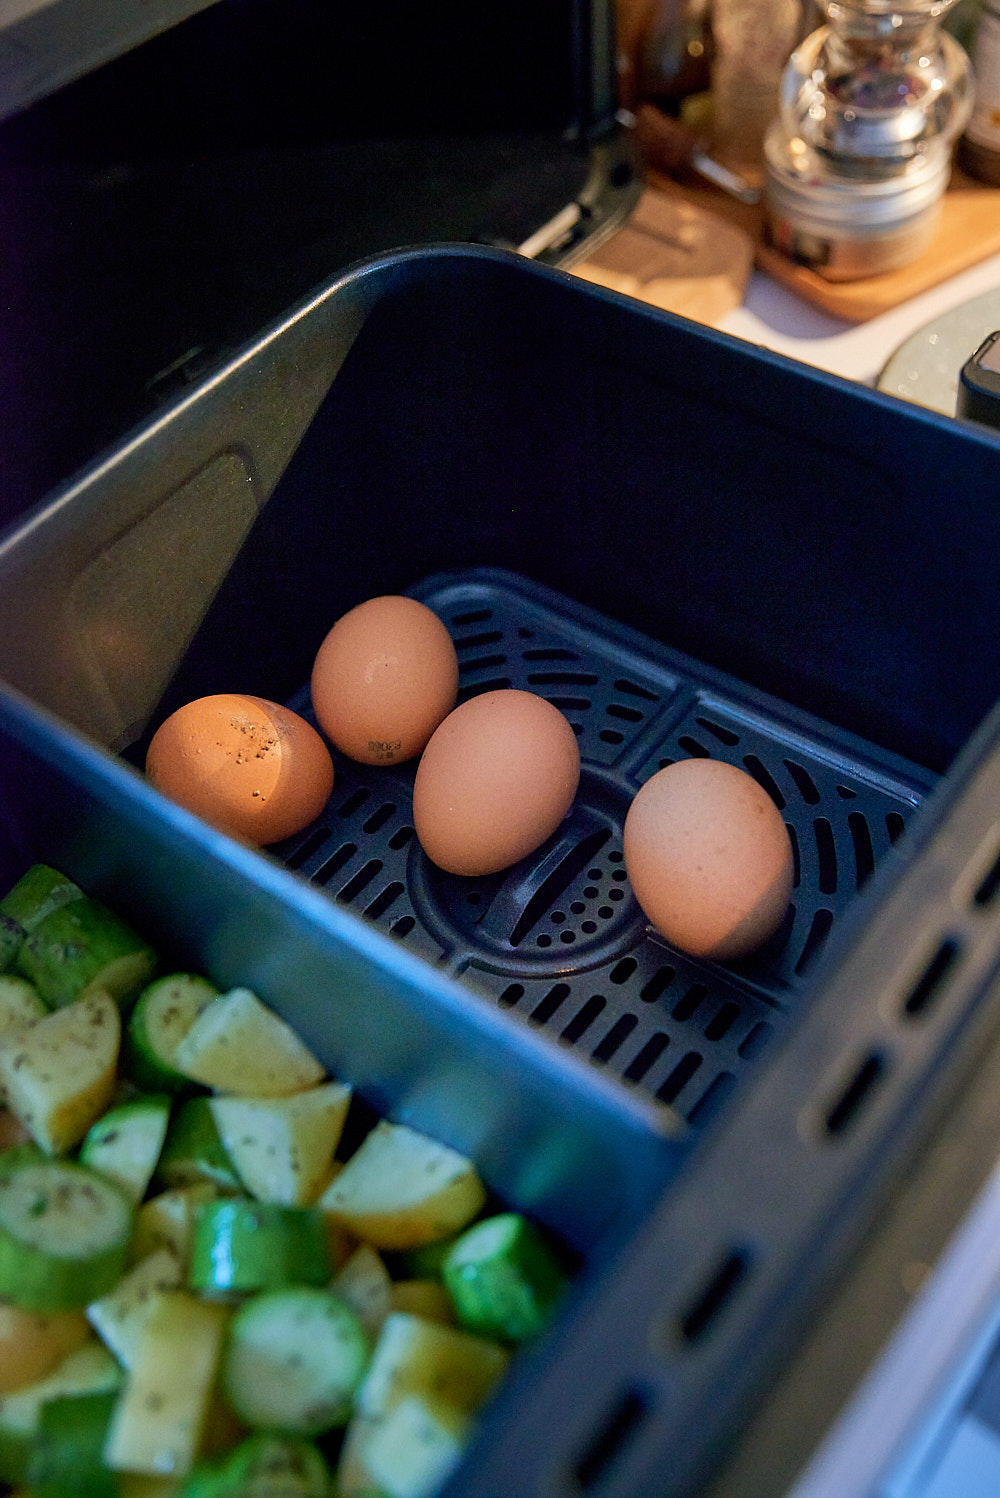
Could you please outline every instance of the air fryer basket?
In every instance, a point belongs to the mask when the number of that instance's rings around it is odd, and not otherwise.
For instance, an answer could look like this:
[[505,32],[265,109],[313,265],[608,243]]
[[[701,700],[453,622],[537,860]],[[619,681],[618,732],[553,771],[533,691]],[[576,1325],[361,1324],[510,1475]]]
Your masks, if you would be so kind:
[[[469,248],[400,253],[350,271],[0,543],[0,667],[15,689],[0,702],[0,728],[13,791],[0,817],[4,871],[33,856],[56,861],[219,981],[256,984],[376,1106],[476,1152],[491,1185],[562,1232],[585,1260],[575,1295],[550,1333],[517,1361],[448,1495],[694,1495],[727,1452],[996,1027],[997,721],[987,718],[1000,678],[996,537],[982,495],[998,488],[995,440],[503,254]],[[249,690],[307,711],[310,660],[331,620],[365,596],[408,589],[438,611],[457,639],[464,696],[504,683],[543,692],[569,716],[585,765],[577,806],[546,847],[503,876],[469,882],[440,875],[420,854],[408,815],[412,770],[369,770],[338,758],[334,798],[317,824],[262,857],[237,847],[154,794],[137,771],[148,734],[173,705],[211,690]],[[686,754],[719,756],[750,770],[781,806],[798,852],[794,912],[768,948],[732,968],[692,962],[650,933],[623,878],[621,827],[631,794],[659,765]]]

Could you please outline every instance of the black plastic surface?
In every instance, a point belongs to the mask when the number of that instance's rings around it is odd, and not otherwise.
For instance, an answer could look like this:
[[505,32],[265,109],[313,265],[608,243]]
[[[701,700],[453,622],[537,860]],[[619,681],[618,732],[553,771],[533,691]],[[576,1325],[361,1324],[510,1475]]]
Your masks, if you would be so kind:
[[[282,861],[412,950],[621,1078],[671,1105],[692,1122],[704,1123],[771,1037],[842,912],[900,835],[931,779],[838,732],[651,641],[644,640],[517,575],[477,570],[427,579],[409,591],[435,610],[453,634],[460,662],[460,698],[506,686],[536,692],[564,711],[578,738],[582,767],[580,790],[563,825],[537,852],[503,873],[476,880],[444,874],[423,855],[412,830],[411,799],[415,762],[393,768],[363,766],[336,754],[336,787],[328,808],[310,828],[272,850]],[[692,960],[651,932],[628,884],[621,847],[625,814],[638,787],[664,764],[688,756],[723,758],[754,775],[785,816],[796,857],[794,899],[781,930],[760,952],[729,968]],[[289,704],[312,718],[307,688]]]

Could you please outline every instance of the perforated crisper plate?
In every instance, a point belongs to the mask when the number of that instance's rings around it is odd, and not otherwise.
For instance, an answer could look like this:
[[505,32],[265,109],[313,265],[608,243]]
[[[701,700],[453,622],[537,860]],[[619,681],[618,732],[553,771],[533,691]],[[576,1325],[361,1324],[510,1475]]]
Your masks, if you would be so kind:
[[[731,1086],[741,1065],[758,1053],[846,904],[900,833],[932,780],[925,771],[905,765],[792,710],[517,576],[485,569],[437,576],[409,590],[442,617],[458,647],[461,699],[502,686],[541,693],[565,713],[578,737],[583,768],[576,803],[558,831],[536,854],[501,874],[475,880],[441,873],[423,854],[412,830],[411,801],[416,762],[392,768],[362,766],[335,754],[336,786],[325,812],[310,828],[273,850],[279,858],[419,954],[605,1067],[700,1123]],[[652,934],[630,890],[623,862],[621,830],[637,787],[663,765],[692,755],[722,759],[745,768],[763,785],[784,814],[796,854],[794,902],[778,936],[748,961],[727,967],[693,961]],[[307,687],[290,705],[310,717]]]

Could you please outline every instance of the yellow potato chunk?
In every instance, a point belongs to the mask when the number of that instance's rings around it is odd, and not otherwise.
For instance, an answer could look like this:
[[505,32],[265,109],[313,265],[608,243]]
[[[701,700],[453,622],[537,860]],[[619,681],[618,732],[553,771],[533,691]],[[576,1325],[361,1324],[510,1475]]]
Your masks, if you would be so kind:
[[113,1091],[121,1037],[121,1023],[118,1005],[100,989],[85,998],[53,1012],[0,1043],[0,1080],[9,1108],[43,1151],[51,1155],[61,1154],[77,1144],[108,1105]]

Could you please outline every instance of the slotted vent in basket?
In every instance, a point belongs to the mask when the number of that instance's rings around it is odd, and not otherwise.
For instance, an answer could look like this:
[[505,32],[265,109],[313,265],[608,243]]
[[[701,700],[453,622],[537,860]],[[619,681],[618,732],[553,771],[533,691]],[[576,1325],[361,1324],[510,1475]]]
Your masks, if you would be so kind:
[[[461,698],[502,687],[518,687],[545,696],[565,713],[578,738],[583,770],[575,805],[555,835],[533,856],[497,875],[474,880],[445,874],[425,859],[410,821],[415,764],[389,768],[362,766],[336,755],[336,788],[324,816],[275,852],[337,900],[476,991],[700,1124],[725,1095],[742,1067],[761,1050],[847,904],[900,834],[930,781],[924,772],[883,766],[876,751],[841,746],[835,733],[708,671],[509,574],[473,572],[435,580],[413,591],[447,623],[459,653]],[[782,928],[760,953],[733,967],[696,962],[651,933],[629,887],[622,852],[623,821],[637,788],[662,766],[691,755],[726,760],[752,773],[782,811],[796,853],[794,898]],[[291,705],[310,717],[307,689]]]

